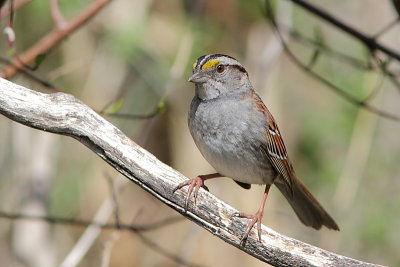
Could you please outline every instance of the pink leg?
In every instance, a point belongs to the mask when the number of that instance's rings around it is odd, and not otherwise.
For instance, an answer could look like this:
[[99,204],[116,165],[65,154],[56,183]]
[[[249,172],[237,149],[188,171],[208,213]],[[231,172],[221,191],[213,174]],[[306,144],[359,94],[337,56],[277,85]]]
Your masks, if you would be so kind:
[[195,204],[196,204],[197,196],[198,192],[200,188],[201,187],[208,191],[209,191],[207,187],[207,186],[204,185],[204,181],[210,179],[220,177],[222,176],[218,173],[214,173],[212,174],[204,175],[200,175],[193,179],[183,182],[176,187],[173,191],[173,193],[179,189],[183,188],[183,187],[188,185],[189,187],[185,202],[185,207],[186,211],[188,207],[188,201],[193,192],[193,195]]
[[257,224],[258,236],[261,243],[261,221],[263,217],[264,209],[266,202],[269,190],[271,185],[266,185],[261,205],[259,209],[256,213],[255,215],[250,215],[241,213],[237,213],[233,214],[233,216],[241,218],[246,218],[251,220],[249,223],[243,236],[241,239],[241,244],[245,243],[251,230],[254,226],[256,224]]

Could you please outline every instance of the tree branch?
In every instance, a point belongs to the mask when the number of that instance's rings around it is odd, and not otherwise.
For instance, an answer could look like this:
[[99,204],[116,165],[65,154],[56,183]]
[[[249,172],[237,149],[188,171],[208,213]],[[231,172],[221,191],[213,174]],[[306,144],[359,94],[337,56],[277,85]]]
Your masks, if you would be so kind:
[[97,0],[82,12],[70,21],[65,22],[62,28],[56,27],[50,32],[29,49],[23,53],[15,57],[11,64],[6,66],[2,72],[0,72],[0,77],[9,78],[15,75],[19,70],[24,68],[28,64],[34,60],[38,55],[47,53],[49,50],[58,44],[86,22],[95,15],[107,4],[112,0]]
[[[114,223],[100,223],[96,221],[82,220],[81,219],[69,218],[55,217],[49,216],[31,215],[15,213],[11,213],[3,211],[0,211],[0,218],[4,219],[15,220],[33,220],[56,224],[61,224],[77,226],[84,227],[95,226],[104,229],[123,230],[127,230],[133,233],[147,246],[151,249],[172,260],[185,266],[201,266],[188,262],[184,258],[174,254],[161,247],[156,243],[151,240],[150,238],[143,235],[143,231],[149,231],[154,230],[182,221],[183,217],[180,216],[167,218],[156,222],[144,225],[122,224],[117,221]],[[75,266],[75,261],[73,265],[71,262],[70,266]]]
[[0,219],[19,220],[28,220],[43,221],[48,223],[57,224],[71,225],[75,226],[86,227],[93,225],[103,229],[123,230],[127,230],[135,232],[139,232],[155,230],[169,225],[177,222],[181,221],[182,217],[172,217],[161,220],[157,222],[144,225],[126,224],[121,224],[120,222],[110,223],[100,223],[96,221],[85,220],[74,218],[55,217],[51,216],[41,215],[35,215],[25,214],[6,212],[0,210]]
[[[302,62],[291,50],[288,46],[283,37],[281,33],[273,13],[269,0],[266,0],[266,10],[269,20],[277,34],[286,53],[289,57],[297,66],[316,79],[322,83],[349,102],[355,105],[365,109],[382,117],[396,121],[400,121],[400,116],[380,109],[368,103],[368,98],[361,100],[358,99],[354,96],[325,78],[323,76],[312,70],[312,66],[307,65]],[[393,81],[395,80],[390,74],[392,73],[388,72],[386,73]],[[298,0],[291,0],[296,2]]]
[[11,16],[11,11],[16,12],[19,8],[32,1],[33,0],[21,0],[17,1],[13,1],[8,4],[8,5],[1,8],[0,13],[0,18],[4,18],[9,16],[10,14]]
[[289,0],[307,10],[316,16],[320,18],[346,33],[347,33],[360,41],[372,51],[379,50],[389,56],[396,59],[396,60],[400,61],[400,54],[387,47],[376,41],[374,37],[368,36],[360,31],[344,23],[338,19],[321,9],[303,0]]
[[20,86],[0,78],[0,113],[15,121],[36,129],[72,137],[76,139],[90,149],[118,171],[152,195],[187,218],[193,221],[219,238],[258,259],[276,266],[378,266],[338,255],[282,235],[264,226],[262,228],[262,242],[260,243],[254,231],[249,237],[245,245],[240,245],[240,239],[246,226],[246,220],[231,217],[237,210],[223,202],[210,193],[202,190],[198,197],[197,206],[190,202],[189,211],[184,210],[185,197],[187,193],[186,189],[179,190],[175,195],[171,190],[179,183],[186,179],[183,175],[158,160],[154,156],[132,141],[118,129],[104,119],[83,103],[74,97],[65,93],[43,94]]
[[53,20],[56,28],[63,30],[65,26],[65,21],[61,13],[61,9],[60,11],[58,0],[50,0],[50,9]]

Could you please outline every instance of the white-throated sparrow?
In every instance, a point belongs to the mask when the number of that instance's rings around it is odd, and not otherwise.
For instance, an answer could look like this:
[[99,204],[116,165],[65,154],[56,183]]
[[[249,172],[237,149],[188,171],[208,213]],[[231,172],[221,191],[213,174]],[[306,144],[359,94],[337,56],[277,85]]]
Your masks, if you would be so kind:
[[251,219],[242,238],[242,242],[246,240],[253,226],[257,223],[258,235],[261,242],[261,222],[267,197],[271,184],[275,184],[291,205],[301,222],[308,226],[318,229],[323,225],[330,229],[339,230],[339,227],[295,174],[277,125],[272,115],[252,87],[246,70],[237,60],[230,56],[219,54],[212,54],[199,57],[193,66],[193,74],[188,81],[195,83],[195,95],[191,103],[188,122],[190,132],[197,146],[207,161],[215,168],[218,173],[200,176],[182,183],[176,187],[174,191],[188,185],[189,189],[186,201],[186,208],[189,199],[193,192],[195,200],[200,186],[205,188],[204,181],[208,179],[224,176],[231,178],[244,188],[249,189],[251,184],[267,184],[261,206],[255,215],[235,214],[235,216]]

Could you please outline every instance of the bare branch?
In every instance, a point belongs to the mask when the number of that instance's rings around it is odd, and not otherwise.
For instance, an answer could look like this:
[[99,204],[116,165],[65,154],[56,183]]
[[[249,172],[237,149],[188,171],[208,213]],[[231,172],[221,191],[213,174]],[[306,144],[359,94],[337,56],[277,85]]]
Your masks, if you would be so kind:
[[144,120],[153,118],[162,113],[163,112],[160,112],[158,108],[156,110],[150,113],[144,114],[137,114],[119,113],[108,113],[100,112],[100,114],[107,116],[123,119],[136,120]]
[[7,16],[11,15],[11,11],[16,12],[19,8],[32,1],[33,0],[21,0],[17,1],[12,1],[9,5],[2,8],[1,7],[0,13],[0,17],[3,18],[7,17]]
[[[393,114],[386,111],[380,109],[374,106],[367,102],[367,98],[364,100],[360,100],[346,91],[314,71],[313,71],[311,67],[303,63],[290,49],[282,36],[272,12],[270,4],[269,4],[268,0],[266,2],[266,8],[270,21],[276,32],[286,53],[289,57],[297,66],[310,75],[325,85],[334,92],[342,97],[349,102],[355,105],[365,109],[382,117],[396,121],[400,121],[400,115]],[[390,76],[390,72],[385,73]],[[394,80],[392,77],[392,81]]]
[[259,243],[256,233],[252,232],[244,246],[240,245],[240,238],[246,226],[246,220],[231,217],[237,210],[223,202],[210,193],[202,190],[198,198],[196,207],[191,201],[187,212],[183,209],[187,190],[183,189],[175,194],[171,193],[174,187],[187,178],[175,170],[161,162],[148,152],[128,138],[118,129],[104,119],[83,103],[72,96],[65,93],[43,94],[20,86],[0,78],[0,113],[15,121],[40,130],[73,137],[90,149],[118,171],[162,202],[219,238],[258,259],[276,266],[377,266],[332,253],[280,234],[264,226],[262,228],[262,239]]
[[[118,229],[120,229],[121,221],[120,222],[119,208],[117,196],[117,190],[114,185],[112,178],[107,174],[105,174],[105,177],[108,183],[109,188],[110,192],[114,207],[114,215],[116,227]],[[121,190],[121,186],[118,191],[119,191],[118,194]]]
[[24,68],[28,64],[34,60],[38,55],[47,53],[51,49],[61,42],[73,32],[85,23],[91,18],[95,15],[107,4],[112,0],[97,0],[87,8],[82,13],[78,15],[70,21],[65,22],[63,29],[56,27],[34,45],[26,51],[15,58],[10,65],[6,66],[2,72],[0,72],[0,77],[9,78],[15,75],[19,70]]
[[[56,92],[63,91],[58,89],[52,84],[50,82],[40,78],[34,74],[33,74],[26,69],[21,69],[20,72],[22,74],[27,78],[45,87],[51,91],[54,92]],[[8,59],[1,57],[0,58],[0,62],[3,62],[7,64],[13,64]]]
[[182,220],[182,217],[172,217],[161,220],[157,222],[151,223],[145,225],[141,225],[116,223],[100,223],[96,221],[85,220],[74,218],[68,218],[48,216],[36,215],[32,215],[0,211],[0,218],[12,220],[34,220],[41,221],[53,224],[61,224],[77,226],[82,227],[87,227],[93,225],[103,229],[110,229],[127,230],[137,232],[155,230],[169,225],[178,222]]
[[61,13],[61,9],[60,11],[58,0],[50,0],[50,7],[52,18],[55,24],[55,27],[62,30],[64,29],[66,23]]
[[304,35],[300,32],[294,29],[291,29],[281,24],[276,22],[277,26],[282,33],[289,34],[291,38],[292,38],[302,43],[311,47],[312,48],[317,49],[321,52],[331,57],[336,59],[341,60],[356,68],[366,70],[371,70],[373,69],[370,63],[360,59],[344,53],[339,51],[336,51],[322,43],[318,42],[311,38]]
[[302,0],[289,0],[298,5],[312,13],[314,15],[322,19],[327,22],[346,33],[347,33],[360,41],[373,52],[375,50],[379,50],[385,54],[400,61],[400,54],[397,52],[391,49],[376,41],[374,37],[369,36],[354,28],[346,24],[335,17],[331,15],[327,12],[321,9],[306,1]]
[[180,264],[181,265],[193,267],[200,267],[203,265],[199,265],[191,263],[184,259],[167,251],[167,250],[163,248],[156,243],[139,232],[136,232],[137,236],[141,239],[142,243],[143,243],[154,250],[155,251],[156,251],[165,257],[170,259]]

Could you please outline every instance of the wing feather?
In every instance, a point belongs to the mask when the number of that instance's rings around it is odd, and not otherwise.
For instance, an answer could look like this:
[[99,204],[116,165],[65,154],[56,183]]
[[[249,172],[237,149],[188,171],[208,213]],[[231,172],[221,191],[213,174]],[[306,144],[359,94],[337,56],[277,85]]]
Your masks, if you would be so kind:
[[264,149],[272,165],[283,179],[284,183],[288,186],[289,192],[290,190],[292,194],[292,176],[294,175],[294,171],[286,150],[283,140],[278,127],[272,115],[266,107],[260,98],[256,94],[253,96],[256,105],[259,110],[263,112],[266,117],[267,124],[266,135],[267,143]]

